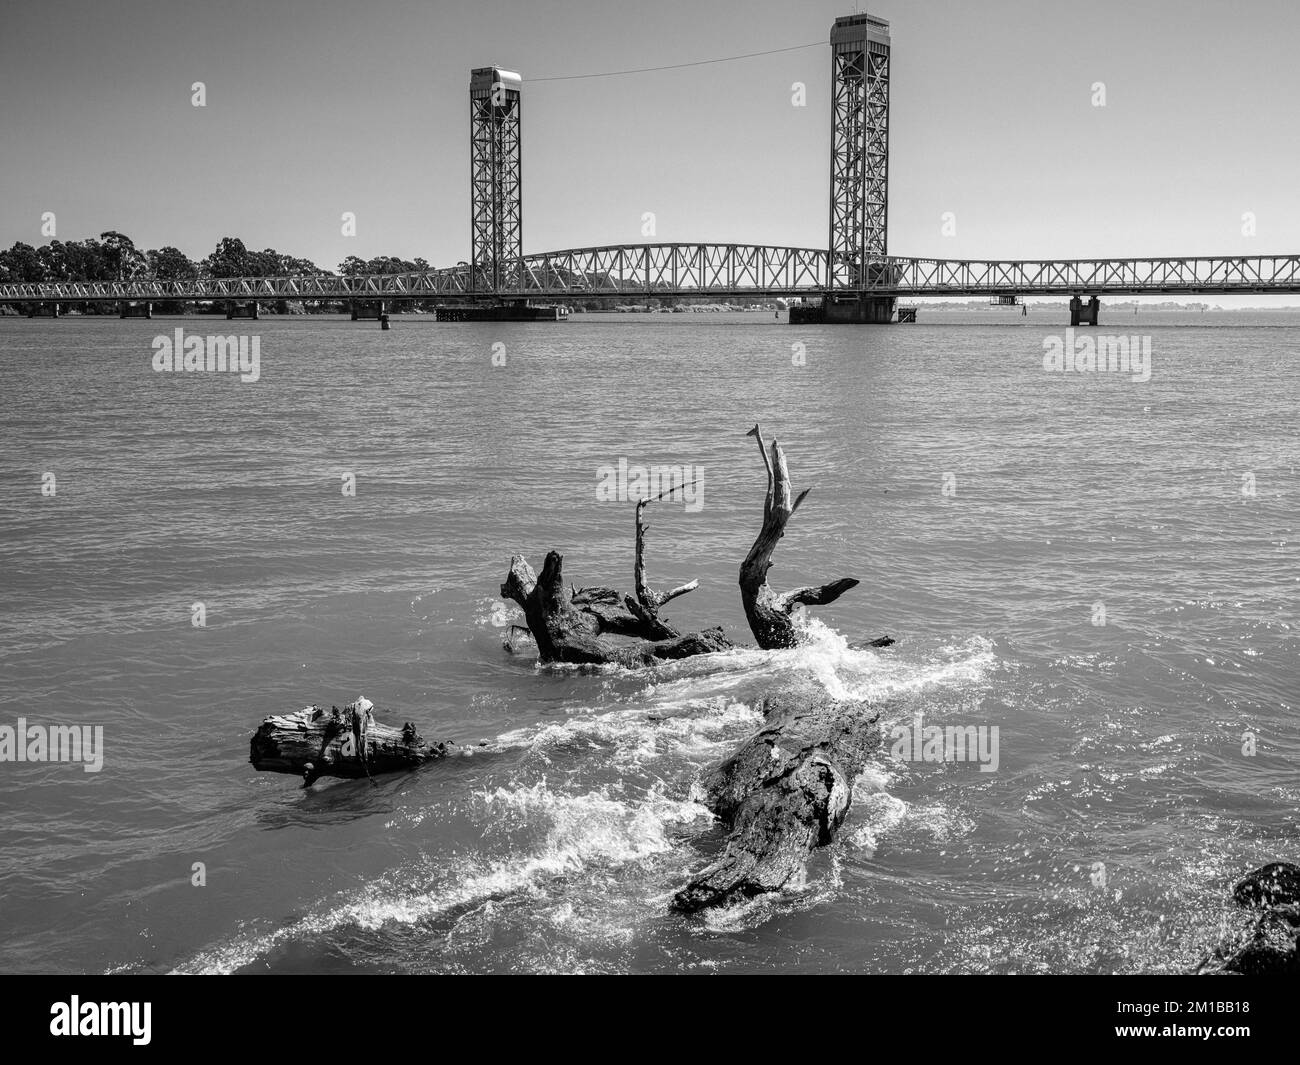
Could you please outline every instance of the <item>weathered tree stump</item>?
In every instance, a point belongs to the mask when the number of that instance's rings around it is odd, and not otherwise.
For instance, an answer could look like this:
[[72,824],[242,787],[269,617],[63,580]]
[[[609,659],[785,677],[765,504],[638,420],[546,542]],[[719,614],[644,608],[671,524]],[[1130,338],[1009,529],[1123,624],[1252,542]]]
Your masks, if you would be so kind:
[[[574,593],[565,587],[562,574],[563,556],[557,551],[548,552],[540,576],[535,573],[522,555],[513,555],[507,580],[501,585],[501,595],[520,604],[543,663],[594,664],[616,664],[635,669],[660,661],[725,650],[733,646],[719,628],[681,635],[630,597],[624,597],[621,610],[617,604],[617,593],[609,589],[585,589]],[[620,645],[601,637],[606,634],[639,638],[637,643]]]
[[722,855],[695,875],[673,900],[674,909],[689,912],[781,889],[800,873],[813,850],[830,842],[847,815],[852,801],[852,783],[881,742],[878,715],[864,703],[835,701],[820,690],[788,690],[766,697],[763,703],[765,725],[732,756],[708,772],[702,782],[708,805],[730,830]]
[[250,740],[250,762],[257,770],[300,774],[306,787],[322,776],[357,778],[398,770],[407,770],[445,757],[455,745],[443,743],[427,744],[409,721],[399,729],[375,721],[371,701],[362,698],[344,708],[309,707],[291,714],[267,717]]
[[[732,648],[720,627],[684,635],[658,614],[662,605],[699,587],[696,579],[661,594],[649,587],[645,562],[646,526],[643,515],[645,507],[689,486],[685,482],[636,503],[634,580],[635,596],[623,595],[611,588],[599,587],[565,590],[561,575],[563,558],[557,551],[548,552],[540,580],[521,554],[512,556],[510,573],[501,587],[502,596],[513,600],[524,608],[527,630],[537,643],[541,661],[577,664],[620,664],[628,667],[645,666],[658,660],[673,659]],[[642,642],[631,646],[615,645],[601,636],[628,637]],[[506,648],[515,650],[515,625],[506,639]]]
[[[767,575],[772,565],[771,556],[789,521],[812,489],[805,489],[792,501],[792,487],[785,454],[777,442],[772,441],[770,458],[758,424],[746,434],[756,437],[768,476],[762,527],[740,569],[739,580],[746,617],[758,645],[764,649],[794,648],[799,641],[792,614],[799,605],[812,606],[829,604],[860,583],[856,578],[845,577],[818,587],[804,587],[782,594],[776,593],[767,582]],[[886,635],[870,641],[867,646],[888,646],[895,641]]]

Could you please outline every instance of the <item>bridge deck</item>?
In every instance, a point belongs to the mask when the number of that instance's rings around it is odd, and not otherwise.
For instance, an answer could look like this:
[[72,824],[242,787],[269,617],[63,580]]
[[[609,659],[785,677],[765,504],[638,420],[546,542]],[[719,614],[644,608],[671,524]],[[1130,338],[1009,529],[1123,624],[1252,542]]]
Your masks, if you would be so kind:
[[1117,259],[979,261],[889,257],[862,266],[832,259],[826,250],[737,244],[636,244],[574,249],[529,255],[506,266],[504,287],[494,292],[480,283],[469,266],[396,274],[345,276],[327,274],[261,278],[19,283],[0,285],[0,303],[135,300],[326,300],[415,298],[445,302],[506,298],[570,300],[604,296],[637,298],[783,296],[821,296],[829,289],[842,294],[912,297],[917,296],[1300,293],[1300,255],[1230,256]]

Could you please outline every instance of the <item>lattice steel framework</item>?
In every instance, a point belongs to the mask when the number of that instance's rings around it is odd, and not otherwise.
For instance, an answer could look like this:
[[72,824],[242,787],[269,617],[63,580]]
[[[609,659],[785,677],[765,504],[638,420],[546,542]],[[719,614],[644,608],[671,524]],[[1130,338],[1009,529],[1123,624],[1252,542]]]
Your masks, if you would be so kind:
[[820,290],[825,271],[826,253],[816,249],[732,244],[684,244],[662,243],[584,248],[530,255],[523,258],[525,291],[550,296],[593,294],[633,294],[650,297],[733,295],[777,295],[785,293],[814,293]]
[[830,209],[828,287],[854,289],[862,288],[870,273],[869,265],[887,255],[888,139],[890,60],[889,23],[871,15],[861,14],[837,18],[832,28]]
[[1292,293],[1300,291],[1300,255],[1222,256],[1115,259],[984,261],[943,260],[893,257],[885,259],[865,285],[867,293],[902,295],[1095,295],[1249,293]]
[[519,262],[522,255],[522,233],[521,76],[495,67],[473,69],[470,80],[471,194],[472,237],[471,286],[474,291],[494,293],[518,284]]
[[[532,254],[516,260],[516,278],[493,293],[471,288],[471,267],[464,266],[406,273],[348,276],[325,274],[262,278],[203,278],[181,281],[149,280],[0,284],[0,303],[133,301],[146,300],[256,300],[338,301],[350,299],[422,299],[455,304],[499,296],[561,300],[603,296],[651,297],[806,296],[819,294],[832,259],[821,249],[733,244],[668,243],[593,247]],[[860,291],[867,296],[1093,295],[1252,293],[1300,293],[1300,254],[1122,259],[977,261],[888,257],[874,263]]]

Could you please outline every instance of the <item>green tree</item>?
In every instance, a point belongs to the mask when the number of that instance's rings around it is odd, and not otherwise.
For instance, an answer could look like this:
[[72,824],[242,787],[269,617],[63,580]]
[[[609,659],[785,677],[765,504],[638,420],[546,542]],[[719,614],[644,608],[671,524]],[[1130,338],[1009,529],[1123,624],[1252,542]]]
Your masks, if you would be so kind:
[[273,249],[268,248],[260,252],[249,253],[248,260],[248,276],[257,277],[266,277],[275,276],[281,273],[282,255]]
[[288,275],[312,275],[328,273],[309,260],[284,255],[280,265],[280,273]]
[[370,260],[365,266],[364,272],[375,274],[391,274],[411,272],[416,269],[414,264],[396,257],[388,256],[380,256]]
[[107,231],[99,235],[112,277],[118,280],[129,280],[145,272],[147,268],[147,262],[144,255],[137,249],[130,238],[116,231]]
[[226,236],[220,240],[212,253],[201,262],[201,267],[207,276],[215,278],[225,278],[253,276],[251,256],[241,239]]
[[180,281],[196,279],[199,273],[199,267],[176,247],[168,246],[163,248],[151,250],[146,253],[149,271],[153,278],[160,281]]
[[9,250],[0,253],[0,264],[4,269],[9,281],[16,283],[34,283],[43,281],[43,266],[35,248],[22,242],[16,242]]

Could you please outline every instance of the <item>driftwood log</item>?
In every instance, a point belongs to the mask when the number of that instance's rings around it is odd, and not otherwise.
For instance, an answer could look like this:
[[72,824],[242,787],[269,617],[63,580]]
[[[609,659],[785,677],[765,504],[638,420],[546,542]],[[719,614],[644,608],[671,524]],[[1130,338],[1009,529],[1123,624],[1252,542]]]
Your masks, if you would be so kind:
[[781,691],[763,700],[764,726],[735,753],[704,776],[705,801],[730,831],[721,855],[700,871],[674,896],[673,907],[685,913],[781,889],[802,872],[811,852],[831,841],[851,807],[852,783],[881,742],[877,715],[864,703],[835,701],[819,689]]
[[[513,556],[506,581],[501,586],[501,595],[516,602],[524,611],[527,628],[536,643],[542,663],[617,664],[631,668],[649,665],[655,662],[729,649],[733,646],[719,627],[684,635],[658,613],[665,604],[699,587],[697,579],[662,593],[649,587],[645,562],[646,526],[643,513],[647,506],[662,499],[665,493],[637,501],[635,519],[634,597],[603,587],[566,590],[562,574],[563,556],[554,550],[547,554],[540,577],[536,575],[522,554]],[[604,636],[633,638],[636,644],[616,644]],[[512,626],[506,647],[514,649],[516,626]]]
[[1235,886],[1233,896],[1237,906],[1250,912],[1253,921],[1245,934],[1226,938],[1193,971],[1202,974],[1275,975],[1300,975],[1300,866],[1283,862],[1269,864],[1252,872]]
[[[572,591],[565,586],[562,573],[563,557],[558,551],[550,551],[538,576],[522,555],[513,555],[507,579],[501,586],[501,595],[520,605],[543,663],[591,664],[616,664],[635,669],[660,661],[725,650],[733,646],[720,627],[682,635],[635,600],[604,588]],[[606,636],[636,637],[637,643],[617,644]]]
[[291,714],[267,717],[250,740],[250,762],[257,770],[299,774],[307,787],[323,776],[358,778],[396,770],[406,770],[445,757],[455,745],[444,743],[427,744],[408,721],[400,729],[374,721],[372,702],[362,698],[342,709],[312,706]]
[[[792,617],[797,607],[829,604],[860,583],[857,578],[844,577],[821,586],[800,588],[779,595],[768,584],[767,575],[772,565],[771,557],[777,544],[784,535],[787,524],[812,489],[805,489],[794,498],[786,457],[779,444],[773,439],[770,454],[757,424],[746,434],[756,437],[766,470],[768,480],[761,529],[740,568],[739,580],[746,617],[758,645],[765,650],[795,647],[800,639]],[[894,642],[890,636],[883,636],[868,642],[867,646],[888,646]]]

